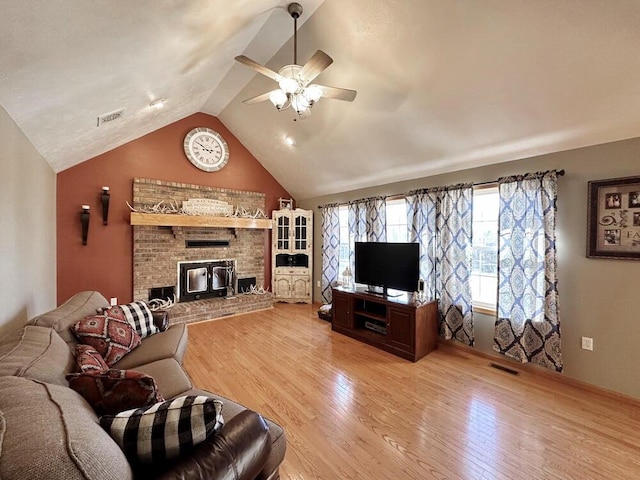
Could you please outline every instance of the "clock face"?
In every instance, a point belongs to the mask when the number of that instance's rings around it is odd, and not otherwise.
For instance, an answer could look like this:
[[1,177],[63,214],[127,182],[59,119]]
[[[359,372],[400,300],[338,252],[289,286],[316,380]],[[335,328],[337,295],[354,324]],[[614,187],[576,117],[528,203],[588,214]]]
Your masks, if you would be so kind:
[[199,127],[191,130],[186,136],[184,142],[184,150],[187,157],[193,165],[202,170],[207,172],[211,172],[219,170],[227,164],[229,157],[229,153],[227,144],[220,134],[206,127]]

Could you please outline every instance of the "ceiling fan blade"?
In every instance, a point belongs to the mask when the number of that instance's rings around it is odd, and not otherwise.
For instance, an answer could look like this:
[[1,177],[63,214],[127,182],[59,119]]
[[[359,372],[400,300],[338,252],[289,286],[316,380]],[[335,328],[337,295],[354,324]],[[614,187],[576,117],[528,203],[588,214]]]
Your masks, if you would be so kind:
[[319,85],[318,86],[322,92],[322,98],[328,98],[351,102],[356,98],[357,92],[358,91],[346,89],[327,86]]
[[268,100],[270,99],[270,95],[274,92],[272,91],[260,95],[243,100],[243,103],[249,105],[257,103]]
[[280,81],[280,75],[272,70],[260,64],[243,55],[235,56],[235,60],[252,69],[276,81]]
[[319,50],[314,53],[314,54],[302,68],[299,73],[300,78],[303,79],[304,86],[308,84],[330,65],[333,63],[333,59],[323,51]]

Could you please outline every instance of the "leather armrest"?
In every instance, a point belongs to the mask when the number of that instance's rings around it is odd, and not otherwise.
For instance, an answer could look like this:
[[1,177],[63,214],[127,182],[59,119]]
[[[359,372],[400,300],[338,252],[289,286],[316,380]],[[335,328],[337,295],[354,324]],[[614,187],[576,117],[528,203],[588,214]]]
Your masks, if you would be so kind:
[[162,332],[167,330],[169,324],[168,311],[163,310],[152,311],[153,321],[156,327]]
[[163,480],[232,480],[255,479],[262,470],[271,450],[268,426],[262,417],[254,411],[244,410],[227,422],[220,432],[211,436],[204,442],[196,447],[191,453],[176,460],[156,477]]

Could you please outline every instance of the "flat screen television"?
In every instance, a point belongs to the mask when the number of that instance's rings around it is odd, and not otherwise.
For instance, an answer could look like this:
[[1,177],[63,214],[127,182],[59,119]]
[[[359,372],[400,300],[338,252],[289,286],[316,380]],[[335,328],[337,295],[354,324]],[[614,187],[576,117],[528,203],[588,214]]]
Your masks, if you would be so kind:
[[365,242],[355,242],[355,282],[369,286],[382,287],[384,295],[388,295],[387,289],[400,290],[413,293],[417,288],[419,277],[419,259],[420,251],[418,243]]

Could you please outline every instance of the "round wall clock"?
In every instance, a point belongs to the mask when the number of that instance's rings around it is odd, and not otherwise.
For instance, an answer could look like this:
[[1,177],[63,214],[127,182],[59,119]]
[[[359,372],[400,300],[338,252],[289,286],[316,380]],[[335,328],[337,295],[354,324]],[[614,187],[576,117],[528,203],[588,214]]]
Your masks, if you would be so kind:
[[229,152],[227,143],[220,134],[206,127],[197,127],[188,132],[184,140],[184,150],[185,154],[191,163],[198,168],[207,172],[211,172],[219,170],[227,164],[229,157]]

